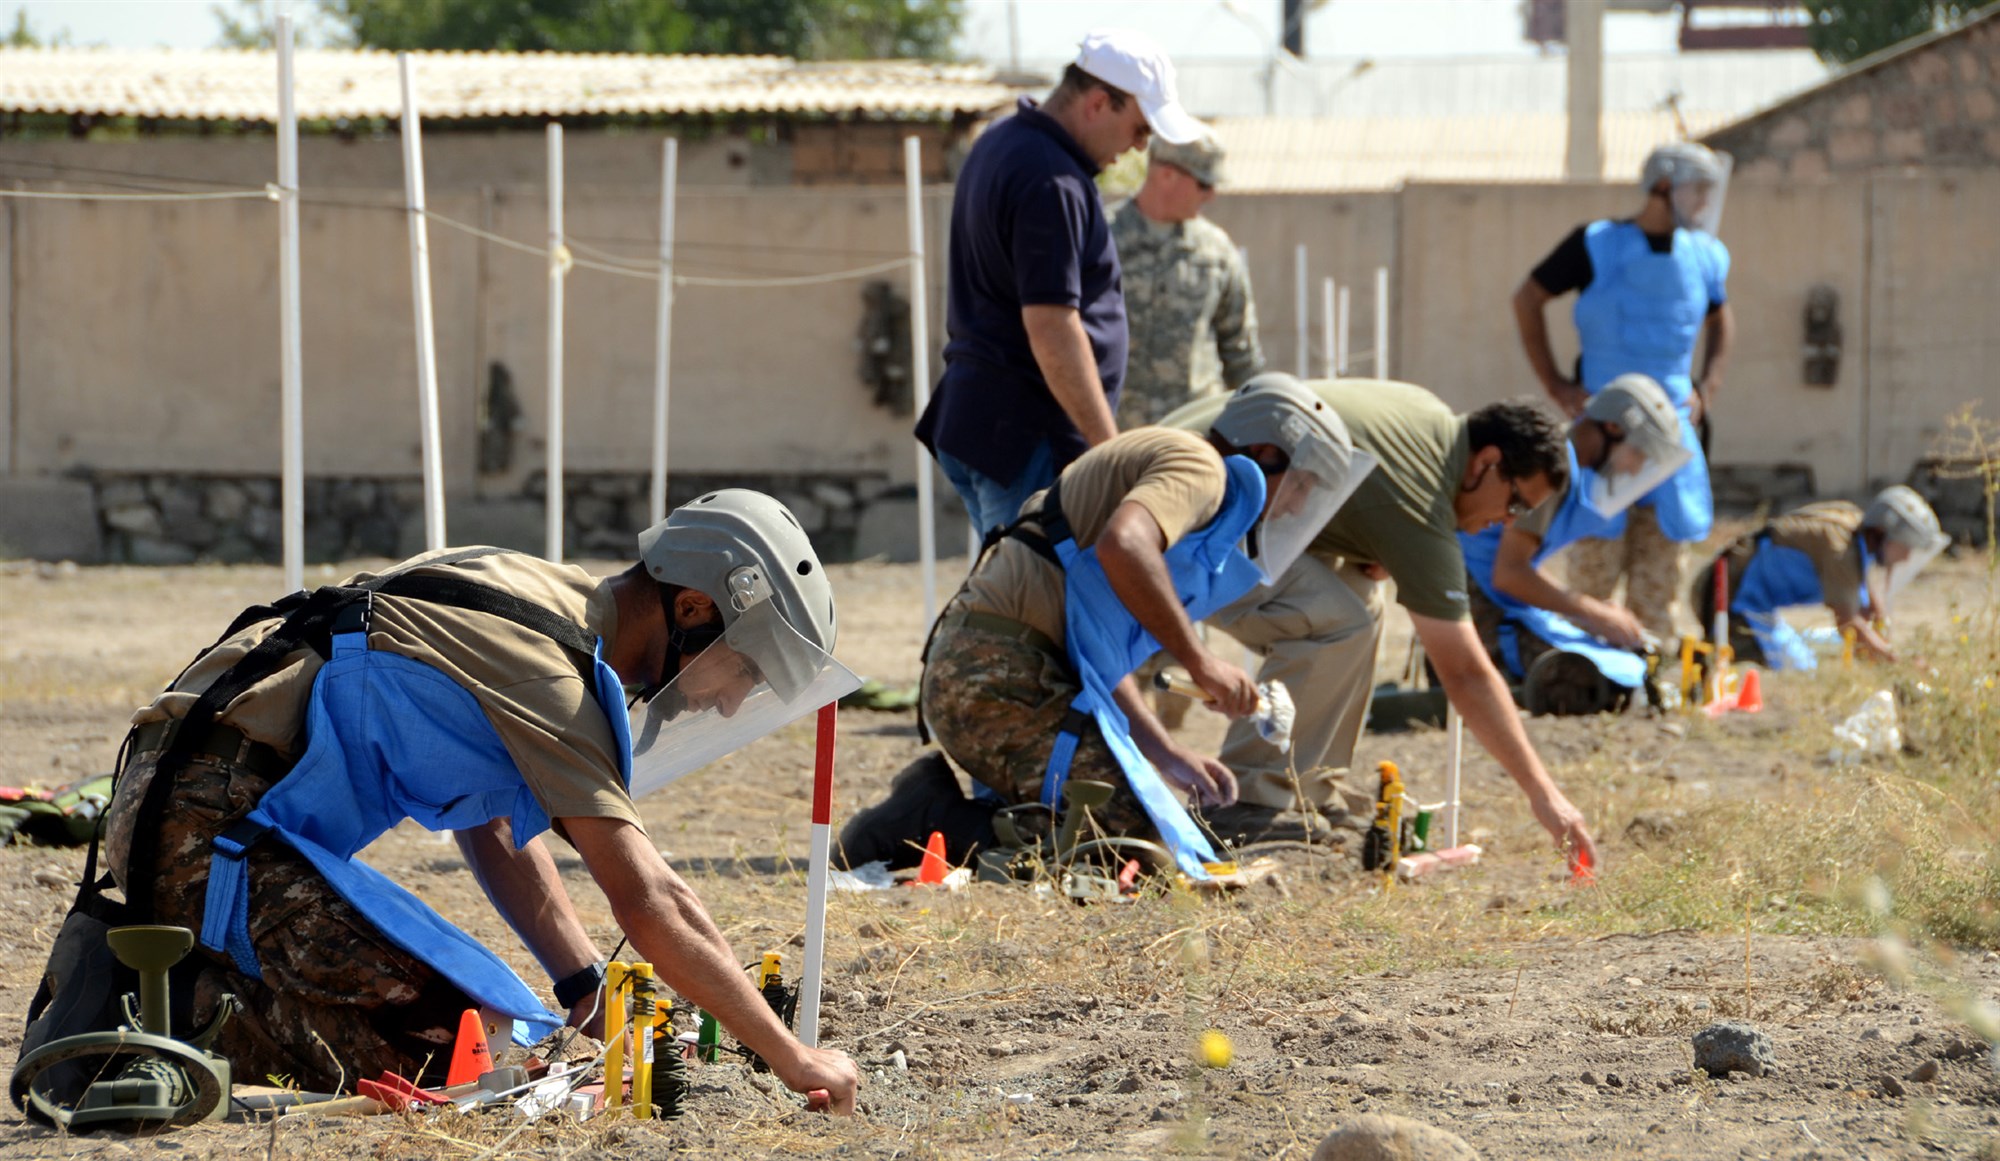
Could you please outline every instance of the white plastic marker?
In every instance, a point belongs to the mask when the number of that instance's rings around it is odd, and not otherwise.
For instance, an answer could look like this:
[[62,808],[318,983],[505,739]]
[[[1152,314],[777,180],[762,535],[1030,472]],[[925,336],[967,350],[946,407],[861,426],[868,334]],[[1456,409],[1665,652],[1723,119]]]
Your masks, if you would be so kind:
[[1448,763],[1444,827],[1444,847],[1448,849],[1459,847],[1460,800],[1464,729],[1463,721],[1455,707],[1448,707]]
[[656,322],[653,449],[650,491],[650,519],[654,525],[665,519],[667,511],[668,426],[672,314],[674,302],[674,243],[677,182],[677,138],[667,137],[663,143],[659,262],[659,287]]
[[446,547],[445,505],[442,474],[438,382],[435,352],[434,321],[426,212],[425,175],[421,134],[421,118],[416,95],[415,66],[409,53],[397,53],[402,103],[400,127],[405,171],[406,209],[408,213],[417,365],[426,549],[433,552]]
[[830,703],[819,709],[818,718],[808,877],[808,905],[803,970],[798,999],[798,1040],[808,1047],[817,1047],[817,1024],[822,985],[830,856],[833,777],[837,714],[836,703]]
[[304,528],[300,249],[297,123],[294,89],[293,32],[289,15],[276,17],[279,116],[277,128],[278,158],[281,415],[281,518],[284,582],[287,593],[302,589]]
[[1377,267],[1375,274],[1374,350],[1373,354],[1375,378],[1386,379],[1390,377],[1389,344],[1388,267]]
[[[914,412],[920,417],[927,408],[929,396],[929,368],[928,303],[925,261],[924,218],[922,200],[922,149],[919,137],[911,135],[904,139],[910,274],[911,370]],[[937,616],[937,592],[933,484],[933,469],[929,453],[921,443],[915,443],[919,549],[924,605],[924,624],[927,628]]]
[[1337,349],[1335,312],[1336,306],[1336,280],[1330,277],[1322,280],[1322,343],[1324,350],[1324,377],[1329,379],[1337,376]]
[[563,559],[564,535],[564,404],[563,399],[564,281],[570,262],[564,239],[563,202],[563,131],[560,122],[550,122],[547,126],[548,201],[549,261],[548,273],[547,398],[548,406],[545,469],[545,558],[558,563]]

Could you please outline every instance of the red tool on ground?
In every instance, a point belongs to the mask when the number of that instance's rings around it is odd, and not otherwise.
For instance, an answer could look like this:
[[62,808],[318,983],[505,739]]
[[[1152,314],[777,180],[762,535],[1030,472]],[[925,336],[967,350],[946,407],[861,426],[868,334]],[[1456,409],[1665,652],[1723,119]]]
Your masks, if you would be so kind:
[[401,1112],[413,1106],[452,1104],[450,1097],[422,1088],[411,1081],[391,1071],[385,1071],[375,1080],[359,1080],[355,1088],[361,1096],[373,1098],[395,1111]]

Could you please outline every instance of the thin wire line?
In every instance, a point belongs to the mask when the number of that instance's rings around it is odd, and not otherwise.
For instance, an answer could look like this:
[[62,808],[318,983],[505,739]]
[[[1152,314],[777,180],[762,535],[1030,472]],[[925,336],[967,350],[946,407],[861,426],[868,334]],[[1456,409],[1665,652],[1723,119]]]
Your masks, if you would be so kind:
[[0,197],[47,200],[81,200],[145,202],[262,199],[276,199],[279,192],[276,185],[257,190],[207,191],[203,192],[155,192],[133,193],[62,191],[0,190]]

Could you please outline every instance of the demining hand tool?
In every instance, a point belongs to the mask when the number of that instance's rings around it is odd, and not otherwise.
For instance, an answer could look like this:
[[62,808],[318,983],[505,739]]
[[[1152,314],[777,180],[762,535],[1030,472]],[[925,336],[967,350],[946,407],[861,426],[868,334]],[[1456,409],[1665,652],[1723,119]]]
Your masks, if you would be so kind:
[[[1289,750],[1292,730],[1296,716],[1295,706],[1287,688],[1282,682],[1272,681],[1258,684],[1259,699],[1252,720],[1262,738],[1282,751]],[[1209,700],[1208,695],[1185,670],[1168,666],[1154,676],[1154,688],[1205,702]]]

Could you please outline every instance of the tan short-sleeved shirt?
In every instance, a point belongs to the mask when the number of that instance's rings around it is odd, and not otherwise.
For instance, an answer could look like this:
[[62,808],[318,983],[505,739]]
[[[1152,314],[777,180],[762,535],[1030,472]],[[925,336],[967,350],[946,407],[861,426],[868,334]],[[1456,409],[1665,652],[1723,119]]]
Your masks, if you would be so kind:
[[[1060,478],[1062,508],[1079,546],[1087,549],[1100,536],[1119,505],[1128,501],[1141,505],[1158,522],[1169,546],[1211,521],[1221,509],[1227,476],[1221,456],[1200,436],[1170,428],[1148,427],[1128,432],[1090,450],[1066,468]],[[1035,628],[1060,646],[1064,643],[1064,580],[1060,568],[1017,539],[1004,538],[971,575],[945,612],[983,612],[1013,619]],[[1023,513],[1038,510],[1044,495],[1038,492],[1025,503]]]
[[[1308,547],[1320,559],[1380,564],[1396,582],[1399,603],[1414,613],[1447,620],[1469,619],[1464,565],[1453,502],[1470,453],[1465,421],[1427,390],[1411,384],[1385,380],[1314,380],[1305,383],[1342,417],[1355,446],[1371,454],[1379,463]],[[1164,419],[1165,424],[1205,433],[1226,403],[1226,396],[1192,402]]]
[[[1805,553],[1821,583],[1824,603],[1837,612],[1859,612],[1863,573],[1858,531],[1864,514],[1858,506],[1842,500],[1812,503],[1769,521],[1768,530],[1772,544]],[[1740,574],[1732,577],[1732,584],[1740,584]]]
[[[435,668],[469,691],[484,711],[536,799],[551,818],[607,816],[640,825],[637,812],[619,776],[620,756],[610,720],[570,653],[544,635],[496,616],[422,601],[377,596],[369,639],[370,647],[402,655]],[[500,589],[575,622],[590,636],[608,639],[615,635],[615,605],[606,584],[582,570],[518,553],[501,553],[428,569],[415,570],[451,575]],[[218,719],[291,757],[300,757],[305,709],[322,660],[308,648],[292,654],[278,670],[227,705]],[[197,696],[279,624],[270,620],[242,632],[204,656],[165,693],[135,714],[134,724],[184,715]],[[345,583],[370,579],[364,572]]]

